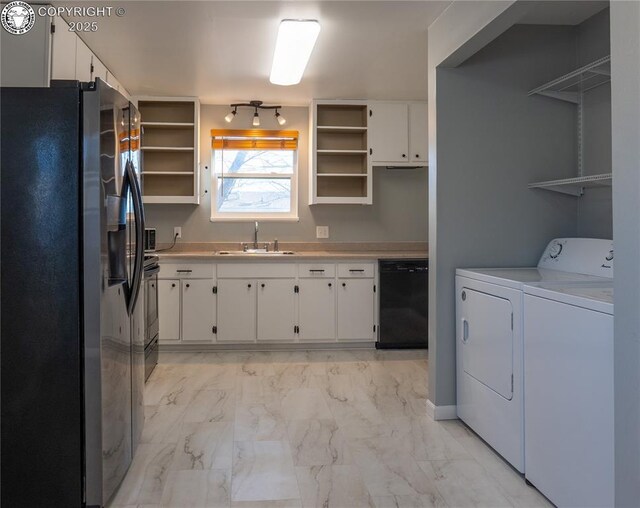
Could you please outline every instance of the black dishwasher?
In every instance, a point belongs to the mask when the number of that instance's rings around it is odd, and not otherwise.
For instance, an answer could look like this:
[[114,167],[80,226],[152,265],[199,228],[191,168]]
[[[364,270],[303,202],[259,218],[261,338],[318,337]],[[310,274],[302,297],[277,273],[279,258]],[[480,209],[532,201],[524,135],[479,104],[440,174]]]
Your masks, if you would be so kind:
[[428,342],[428,259],[403,259],[401,260],[379,260],[380,294],[379,333],[376,345],[377,349],[410,348],[416,348],[427,349]]

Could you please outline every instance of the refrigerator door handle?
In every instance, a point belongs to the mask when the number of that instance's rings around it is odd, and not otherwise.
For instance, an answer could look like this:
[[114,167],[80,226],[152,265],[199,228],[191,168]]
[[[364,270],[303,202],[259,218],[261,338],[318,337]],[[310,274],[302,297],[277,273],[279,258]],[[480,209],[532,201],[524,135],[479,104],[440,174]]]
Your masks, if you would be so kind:
[[130,316],[133,312],[139,295],[142,282],[144,265],[144,216],[142,198],[140,186],[131,161],[129,160],[126,165],[127,178],[129,179],[129,187],[131,191],[133,199],[134,216],[136,232],[136,252],[134,264],[134,271],[132,280],[131,295],[129,301],[128,309]]

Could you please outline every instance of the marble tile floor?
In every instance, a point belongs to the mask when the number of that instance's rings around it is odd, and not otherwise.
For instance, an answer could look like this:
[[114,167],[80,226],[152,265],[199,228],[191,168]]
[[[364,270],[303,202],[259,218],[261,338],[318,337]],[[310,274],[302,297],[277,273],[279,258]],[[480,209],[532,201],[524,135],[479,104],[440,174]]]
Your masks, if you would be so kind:
[[164,353],[145,388],[145,429],[132,466],[108,508],[207,507],[248,508],[454,507],[537,507],[552,506],[515,471],[463,424],[456,420],[436,422],[426,415],[427,353],[423,351],[336,350],[331,351]]

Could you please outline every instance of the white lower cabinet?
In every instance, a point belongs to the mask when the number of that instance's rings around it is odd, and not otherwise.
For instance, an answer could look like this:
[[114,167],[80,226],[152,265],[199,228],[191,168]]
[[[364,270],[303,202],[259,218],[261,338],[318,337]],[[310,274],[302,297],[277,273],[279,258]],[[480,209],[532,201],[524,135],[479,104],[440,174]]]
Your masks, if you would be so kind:
[[212,279],[190,279],[181,281],[182,289],[182,340],[192,342],[213,342],[215,338],[216,312],[216,296],[214,292],[214,283]]
[[299,283],[299,311],[298,315],[299,331],[299,338],[303,341],[331,341],[336,339],[336,308],[335,279],[301,279]]
[[374,263],[353,263],[294,264],[278,263],[190,264],[162,263],[161,274],[172,278],[159,280],[160,342],[168,345],[206,343],[306,342],[375,341],[376,300],[375,295],[376,272]]
[[180,341],[180,279],[161,280],[158,281],[159,338],[159,343],[172,342]]
[[258,281],[257,286],[257,340],[274,341],[292,341],[295,337],[294,327],[295,323],[295,304],[296,288],[295,279],[267,279]]
[[256,338],[256,282],[252,279],[219,279],[218,284],[217,313],[217,340],[221,342],[254,342]]
[[338,279],[337,317],[337,331],[339,340],[374,340],[374,279]]

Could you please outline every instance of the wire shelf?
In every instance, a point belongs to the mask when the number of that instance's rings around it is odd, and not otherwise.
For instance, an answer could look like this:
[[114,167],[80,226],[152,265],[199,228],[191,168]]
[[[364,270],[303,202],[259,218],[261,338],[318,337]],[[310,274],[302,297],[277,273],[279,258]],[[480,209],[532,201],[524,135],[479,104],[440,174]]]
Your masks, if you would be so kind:
[[580,177],[563,179],[538,182],[528,184],[528,188],[532,188],[543,189],[581,197],[584,193],[585,188],[602,187],[610,187],[612,183],[612,173],[605,173],[607,174],[592,175]]
[[606,56],[538,87],[528,92],[529,96],[537,94],[578,104],[580,103],[580,95],[583,93],[610,82],[611,78],[610,56]]

